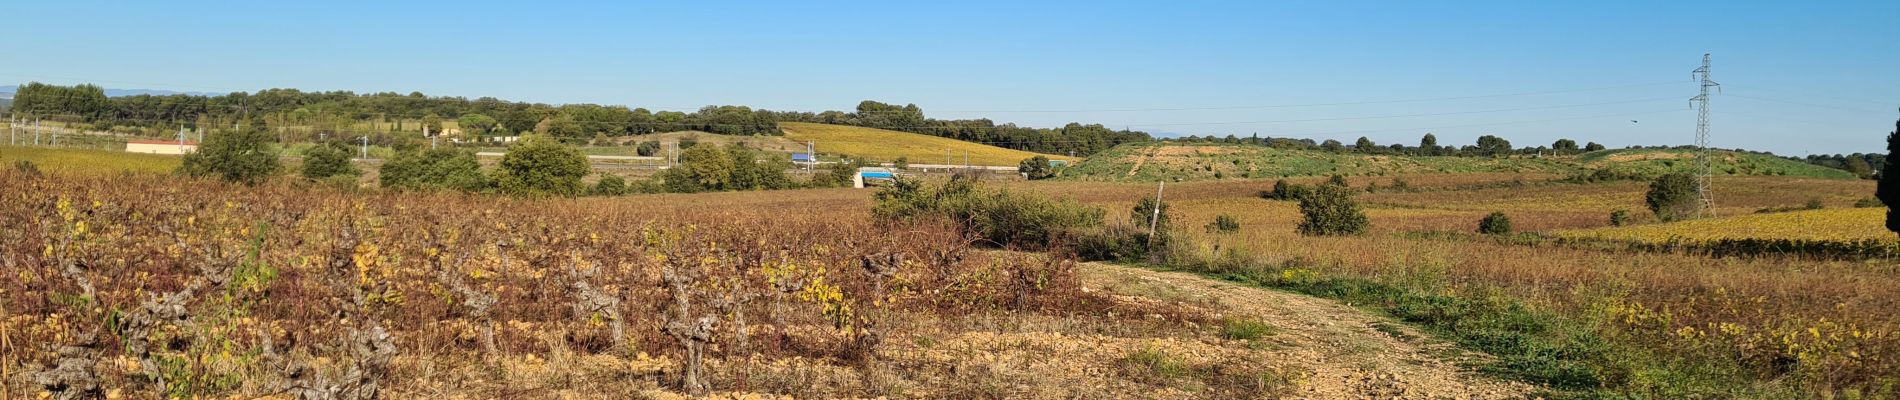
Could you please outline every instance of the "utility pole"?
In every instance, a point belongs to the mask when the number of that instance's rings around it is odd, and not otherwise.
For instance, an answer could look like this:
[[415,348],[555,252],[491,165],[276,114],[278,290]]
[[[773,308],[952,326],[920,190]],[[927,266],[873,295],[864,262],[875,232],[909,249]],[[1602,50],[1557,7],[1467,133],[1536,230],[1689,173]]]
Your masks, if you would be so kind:
[[430,134],[429,127],[425,124],[423,127],[423,134],[431,139],[431,150],[436,149],[436,137]]
[[1699,80],[1700,91],[1698,95],[1691,99],[1692,106],[1698,110],[1698,121],[1696,131],[1696,142],[1697,148],[1696,161],[1699,198],[1701,208],[1700,217],[1709,217],[1715,215],[1712,196],[1712,156],[1709,144],[1709,112],[1708,105],[1710,88],[1715,87],[1719,90],[1719,84],[1710,79],[1711,61],[1710,54],[1704,53],[1701,67],[1692,71],[1692,76]]
[[367,135],[359,137],[361,141],[361,158],[367,161]]
[[807,155],[808,159],[807,168],[809,170],[815,170],[817,162],[817,159],[815,155],[815,141],[807,141],[808,148]]
[[34,121],[34,146],[38,146],[40,144],[41,128],[41,124],[40,120],[37,116]]

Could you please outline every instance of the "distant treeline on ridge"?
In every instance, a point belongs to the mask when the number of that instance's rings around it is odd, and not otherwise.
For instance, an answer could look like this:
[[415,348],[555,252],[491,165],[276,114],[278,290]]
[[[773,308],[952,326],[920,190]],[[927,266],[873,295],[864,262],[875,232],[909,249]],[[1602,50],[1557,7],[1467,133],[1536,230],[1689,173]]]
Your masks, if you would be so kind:
[[225,126],[241,120],[255,126],[292,126],[309,128],[304,133],[356,134],[360,123],[368,121],[389,125],[380,131],[420,131],[426,126],[440,133],[443,121],[456,120],[464,135],[491,136],[533,132],[578,139],[691,130],[734,135],[779,135],[778,122],[808,122],[880,128],[956,139],[1042,153],[1088,155],[1122,143],[1151,140],[1146,132],[1110,129],[1098,124],[1071,123],[1059,128],[1034,128],[995,123],[988,119],[947,120],[927,118],[920,107],[863,101],[852,111],[797,112],[756,109],[744,106],[707,106],[692,112],[666,111],[588,104],[555,105],[507,101],[494,98],[433,97],[417,92],[360,94],[348,91],[306,92],[295,89],[276,89],[211,96],[184,94],[110,97],[97,85],[58,86],[34,82],[19,86],[13,102],[15,114],[65,122],[91,124],[96,129],[141,128],[154,136],[178,127]]

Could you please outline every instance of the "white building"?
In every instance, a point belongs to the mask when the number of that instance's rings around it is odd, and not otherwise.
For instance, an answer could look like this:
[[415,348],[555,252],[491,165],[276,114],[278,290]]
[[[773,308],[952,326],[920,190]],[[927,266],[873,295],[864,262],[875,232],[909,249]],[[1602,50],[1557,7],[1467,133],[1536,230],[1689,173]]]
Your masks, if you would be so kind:
[[133,140],[126,142],[126,152],[137,153],[181,155],[195,151],[198,146],[198,142],[186,141]]

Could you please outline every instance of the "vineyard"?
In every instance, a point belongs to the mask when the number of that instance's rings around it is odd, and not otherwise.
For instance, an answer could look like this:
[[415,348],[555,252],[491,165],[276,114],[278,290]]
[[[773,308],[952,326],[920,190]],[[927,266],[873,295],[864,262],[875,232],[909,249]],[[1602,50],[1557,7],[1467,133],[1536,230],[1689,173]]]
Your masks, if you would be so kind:
[[[934,349],[932,341],[1011,340],[988,333],[966,338],[964,327],[994,324],[1024,325],[1056,317],[1075,334],[1111,334],[1126,346],[1151,346],[1140,337],[1182,335],[1181,322],[1211,323],[1203,313],[1158,304],[1118,301],[1080,290],[1073,262],[1059,257],[976,250],[955,230],[933,222],[881,227],[864,217],[862,205],[837,213],[801,217],[748,208],[567,201],[534,202],[445,195],[350,195],[268,185],[257,188],[139,178],[56,179],[0,172],[0,185],[11,188],[0,201],[4,263],[11,276],[0,285],[6,365],[24,365],[27,371],[8,371],[10,391],[79,399],[102,394],[159,393],[177,397],[259,395],[299,398],[427,397],[446,392],[476,397],[589,393],[665,393],[760,392],[822,397],[899,394],[916,397],[969,397],[1015,380],[1070,376],[1085,370],[1057,364],[998,371],[955,348]],[[1040,391],[1073,395],[1123,396],[1174,385],[1037,385]],[[1239,378],[1275,372],[1271,362],[1240,356],[1199,360]],[[1273,390],[1271,385],[1209,383],[1210,392]],[[1179,354],[1205,354],[1190,341]],[[1114,315],[1152,315],[1154,319],[1114,319]],[[1038,334],[1061,339],[1065,330]]]

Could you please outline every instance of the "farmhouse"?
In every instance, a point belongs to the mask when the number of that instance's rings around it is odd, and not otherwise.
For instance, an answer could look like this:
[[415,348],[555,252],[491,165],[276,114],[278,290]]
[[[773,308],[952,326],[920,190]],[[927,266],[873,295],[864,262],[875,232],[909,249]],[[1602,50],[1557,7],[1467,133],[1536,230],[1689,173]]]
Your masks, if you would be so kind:
[[198,146],[198,142],[188,141],[133,140],[126,142],[126,152],[135,153],[161,154],[180,155],[195,152]]

